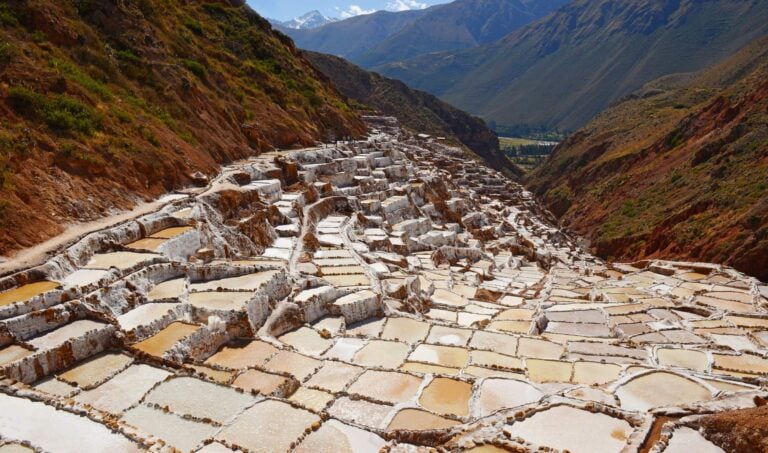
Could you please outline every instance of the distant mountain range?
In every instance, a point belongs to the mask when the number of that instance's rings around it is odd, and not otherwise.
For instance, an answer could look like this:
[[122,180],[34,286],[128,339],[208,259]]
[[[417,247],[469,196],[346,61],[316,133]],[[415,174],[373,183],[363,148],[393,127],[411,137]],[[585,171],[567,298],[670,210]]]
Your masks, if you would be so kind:
[[381,12],[337,22],[311,30],[286,30],[299,47],[341,56],[366,68],[405,82],[412,87],[430,92],[466,111],[484,118],[498,132],[524,136],[534,131],[571,131],[580,128],[602,110],[650,81],[667,74],[701,70],[732,54],[748,43],[768,33],[768,2],[751,0],[459,0],[423,10],[398,13]]
[[494,42],[520,27],[546,15],[570,0],[459,0],[451,3],[438,5],[422,10],[413,10],[394,13],[383,11],[368,15],[355,17],[311,30],[284,30],[301,48],[340,56],[366,68],[402,60],[426,53],[453,50],[467,49]]
[[608,109],[558,147],[549,160],[529,177],[528,185],[565,224],[590,240],[595,252],[604,257],[625,260],[648,258],[687,259],[728,264],[768,282],[768,101],[768,37],[755,42],[716,66],[701,73],[670,75],[655,81]]
[[273,19],[268,19],[272,24],[281,28],[292,30],[308,30],[316,28],[339,21],[335,18],[330,18],[325,16],[317,10],[313,10],[301,16],[288,21],[280,21]]

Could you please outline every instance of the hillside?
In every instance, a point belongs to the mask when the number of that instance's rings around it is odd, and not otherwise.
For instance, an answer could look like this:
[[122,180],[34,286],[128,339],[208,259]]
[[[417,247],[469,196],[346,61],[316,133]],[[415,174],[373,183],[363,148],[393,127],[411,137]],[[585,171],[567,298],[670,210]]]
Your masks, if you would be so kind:
[[392,13],[384,12],[352,18],[322,27],[313,31],[297,30],[284,30],[303,49],[341,56],[365,68],[395,62],[428,53],[472,48],[497,41],[511,32],[549,13],[570,0],[457,0],[450,3],[439,5],[423,10]]
[[768,38],[757,41],[721,64],[698,74],[670,76],[649,84],[636,94],[604,112],[585,128],[572,136],[556,149],[552,157],[529,178],[529,186],[567,226],[591,239],[596,252],[603,257],[621,259],[656,257],[723,262],[768,282],[768,98]]
[[364,132],[364,126],[330,84],[318,81],[319,75],[284,36],[274,33],[264,20],[238,0],[173,2],[146,0],[135,2],[91,1],[14,0],[0,3],[0,256],[34,244],[61,232],[67,223],[93,220],[201,179],[197,172],[212,176],[221,164],[277,147],[309,145],[329,136],[357,135]]
[[749,0],[575,0],[543,19],[517,30],[496,43],[465,51],[432,54],[373,68],[384,75],[402,80],[412,87],[429,91],[456,106],[484,118],[500,132],[524,133],[532,129],[556,130],[574,130],[581,127],[610,104],[640,88],[645,83],[670,73],[698,71],[717,63],[753,40],[768,34],[768,3]]
[[363,105],[376,110],[386,115],[398,117],[401,124],[415,131],[424,132],[436,136],[443,136],[455,142],[463,144],[494,167],[517,177],[523,176],[521,170],[511,163],[500,150],[498,137],[492,132],[482,120],[457,109],[427,93],[411,89],[402,82],[371,73],[340,58],[334,56],[312,52],[305,52],[306,58],[321,72],[331,79],[343,95]]

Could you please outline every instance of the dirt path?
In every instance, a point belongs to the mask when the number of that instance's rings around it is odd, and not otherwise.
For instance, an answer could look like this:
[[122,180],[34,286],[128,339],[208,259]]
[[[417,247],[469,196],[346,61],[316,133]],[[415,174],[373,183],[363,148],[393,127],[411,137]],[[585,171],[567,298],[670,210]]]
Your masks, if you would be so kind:
[[90,233],[115,226],[158,210],[168,202],[157,201],[139,204],[132,209],[107,217],[101,218],[91,222],[68,225],[63,233],[35,246],[19,251],[9,257],[2,257],[0,264],[0,275],[5,275],[42,264],[55,253],[71,245]]

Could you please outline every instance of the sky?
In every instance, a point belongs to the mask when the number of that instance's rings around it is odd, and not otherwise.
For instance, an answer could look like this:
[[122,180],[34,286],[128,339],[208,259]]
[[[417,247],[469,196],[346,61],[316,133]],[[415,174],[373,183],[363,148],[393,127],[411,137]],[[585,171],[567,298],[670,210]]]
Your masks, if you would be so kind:
[[263,16],[283,21],[292,19],[312,10],[318,10],[327,17],[346,18],[361,14],[367,14],[380,10],[401,11],[411,9],[420,9],[440,3],[445,3],[450,0],[247,0],[248,4]]

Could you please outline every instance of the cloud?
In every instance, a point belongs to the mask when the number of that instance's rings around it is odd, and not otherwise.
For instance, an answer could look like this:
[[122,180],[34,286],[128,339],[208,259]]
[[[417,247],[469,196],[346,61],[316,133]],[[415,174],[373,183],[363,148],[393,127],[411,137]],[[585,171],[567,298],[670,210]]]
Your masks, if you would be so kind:
[[340,11],[340,18],[345,19],[352,17],[362,15],[371,14],[377,11],[375,9],[367,10],[357,5],[351,5],[346,9]]
[[403,11],[417,9],[425,9],[428,5],[415,0],[391,0],[387,5],[387,9],[391,11]]

